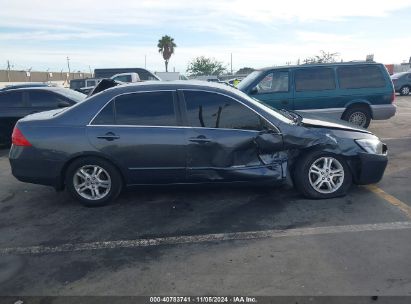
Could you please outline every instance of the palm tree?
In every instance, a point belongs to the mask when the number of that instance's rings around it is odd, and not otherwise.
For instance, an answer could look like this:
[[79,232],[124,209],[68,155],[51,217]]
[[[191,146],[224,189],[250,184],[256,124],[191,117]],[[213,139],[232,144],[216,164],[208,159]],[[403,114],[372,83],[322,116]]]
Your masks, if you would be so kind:
[[174,55],[174,48],[178,46],[174,43],[174,39],[171,37],[167,35],[164,35],[159,41],[157,46],[159,49],[159,51],[162,55],[165,61],[165,68],[167,73],[168,71],[168,63],[170,58],[173,53]]

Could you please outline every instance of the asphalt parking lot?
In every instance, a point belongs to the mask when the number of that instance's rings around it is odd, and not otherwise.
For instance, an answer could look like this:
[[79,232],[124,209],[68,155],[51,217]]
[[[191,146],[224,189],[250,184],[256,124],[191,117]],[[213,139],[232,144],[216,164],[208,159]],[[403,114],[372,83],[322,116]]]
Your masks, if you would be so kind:
[[411,295],[411,188],[409,184],[411,176],[411,97],[397,97],[397,114],[392,120],[372,122],[370,129],[389,145],[389,165],[382,181],[374,186],[354,186],[347,197],[327,200],[306,200],[292,189],[259,187],[247,188],[193,187],[134,189],[123,193],[115,204],[100,208],[84,208],[64,192],[58,194],[51,188],[17,182],[11,174],[5,147],[0,150],[0,295],[257,295]]

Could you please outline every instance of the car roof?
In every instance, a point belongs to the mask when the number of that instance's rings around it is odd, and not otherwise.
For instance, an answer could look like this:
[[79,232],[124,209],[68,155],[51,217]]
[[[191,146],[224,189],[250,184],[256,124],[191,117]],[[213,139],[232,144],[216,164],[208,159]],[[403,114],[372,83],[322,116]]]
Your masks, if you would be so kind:
[[109,91],[115,93],[138,91],[150,90],[176,90],[180,89],[205,90],[210,90],[214,91],[219,90],[233,93],[237,93],[238,89],[232,87],[222,83],[212,82],[197,80],[177,80],[173,81],[147,81],[134,83],[124,84],[110,88],[102,92]]
[[293,65],[275,66],[260,68],[261,69],[256,69],[256,71],[264,71],[276,69],[280,69],[299,68],[307,68],[318,67],[335,66],[356,65],[379,65],[381,64],[376,62],[356,61],[352,61],[348,62],[344,62],[324,63],[307,64]]
[[53,87],[46,86],[42,87],[39,86],[35,87],[28,87],[16,88],[12,88],[2,91],[4,90],[0,90],[0,92],[13,92],[34,91],[52,91],[57,92],[66,89],[66,88],[61,87],[57,87],[51,86]]

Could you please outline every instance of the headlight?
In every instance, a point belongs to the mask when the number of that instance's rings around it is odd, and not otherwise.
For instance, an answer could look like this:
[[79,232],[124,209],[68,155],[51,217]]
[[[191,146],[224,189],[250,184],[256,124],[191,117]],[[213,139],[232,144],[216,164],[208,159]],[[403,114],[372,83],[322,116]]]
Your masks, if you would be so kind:
[[359,139],[354,141],[362,148],[362,149],[371,154],[385,154],[386,152],[386,147],[379,139],[375,138],[373,139]]

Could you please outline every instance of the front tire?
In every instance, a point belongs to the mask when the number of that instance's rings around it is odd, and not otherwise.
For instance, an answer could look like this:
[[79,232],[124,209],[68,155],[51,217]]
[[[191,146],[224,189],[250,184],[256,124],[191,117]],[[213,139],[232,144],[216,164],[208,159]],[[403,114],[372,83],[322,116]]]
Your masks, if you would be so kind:
[[302,194],[308,198],[317,199],[327,199],[346,195],[346,194],[352,183],[352,175],[346,161],[341,157],[337,155],[320,151],[315,151],[305,155],[298,160],[293,171],[294,181],[295,186]]
[[117,168],[107,161],[96,157],[84,157],[74,161],[68,166],[65,182],[67,189],[72,196],[86,206],[91,207],[106,205],[116,199],[120,193],[122,188],[122,178]]
[[366,128],[368,127],[371,121],[371,114],[369,108],[368,108],[364,106],[354,106],[352,107],[347,109],[345,113],[343,115],[342,119],[347,121],[353,124],[361,127]]
[[410,94],[410,88],[409,86],[405,86],[401,88],[400,91],[400,95],[402,96],[406,96]]

